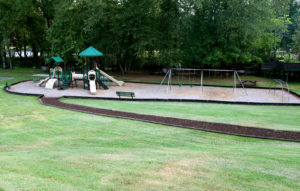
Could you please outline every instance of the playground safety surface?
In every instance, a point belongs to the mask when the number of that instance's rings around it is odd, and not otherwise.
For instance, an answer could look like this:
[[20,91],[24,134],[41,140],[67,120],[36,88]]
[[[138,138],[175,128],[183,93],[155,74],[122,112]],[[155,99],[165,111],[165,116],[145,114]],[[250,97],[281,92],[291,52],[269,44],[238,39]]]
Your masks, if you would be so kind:
[[43,104],[59,108],[81,112],[104,116],[119,118],[127,119],[158,124],[178,127],[205,131],[232,135],[248,137],[278,140],[293,141],[300,142],[300,132],[281,130],[274,130],[270,129],[249,127],[236,125],[200,121],[184,119],[168,117],[164,117],[151,115],[147,115],[127,112],[117,111],[105,109],[96,108],[85,106],[66,103],[61,102],[58,98],[41,97],[39,101]]
[[172,85],[171,90],[167,91],[167,86],[165,85],[141,83],[131,83],[127,82],[124,86],[111,86],[109,90],[97,89],[96,95],[91,95],[89,91],[82,88],[82,84],[78,83],[78,87],[70,88],[63,90],[52,89],[48,90],[43,87],[40,87],[35,83],[31,81],[26,81],[11,86],[10,92],[29,94],[44,95],[47,97],[84,97],[89,98],[112,99],[119,99],[115,91],[134,92],[136,96],[134,100],[171,101],[192,101],[232,103],[262,104],[273,104],[278,105],[283,104],[300,105],[300,97],[286,91],[282,91],[281,89],[272,89],[250,88],[245,89],[248,95],[245,92],[242,88],[237,88],[235,95],[233,89],[234,88],[229,87],[203,86],[203,93],[200,86],[192,86],[186,85],[184,86]]

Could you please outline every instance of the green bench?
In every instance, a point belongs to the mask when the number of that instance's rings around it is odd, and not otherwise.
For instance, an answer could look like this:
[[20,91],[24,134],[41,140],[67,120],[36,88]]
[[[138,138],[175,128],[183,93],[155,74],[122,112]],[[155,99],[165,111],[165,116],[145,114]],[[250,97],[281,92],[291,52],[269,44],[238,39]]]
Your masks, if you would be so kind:
[[117,91],[116,94],[120,97],[118,98],[125,97],[131,97],[133,99],[135,97],[135,93],[133,92],[123,92]]
[[244,86],[256,86],[257,85],[257,81],[255,80],[241,80],[240,86],[241,84],[242,86],[242,82]]
[[35,83],[37,83],[42,79],[38,76],[33,76],[32,82],[33,81]]
[[6,82],[6,86],[5,87],[9,89],[10,89],[11,85],[8,84],[8,82]]

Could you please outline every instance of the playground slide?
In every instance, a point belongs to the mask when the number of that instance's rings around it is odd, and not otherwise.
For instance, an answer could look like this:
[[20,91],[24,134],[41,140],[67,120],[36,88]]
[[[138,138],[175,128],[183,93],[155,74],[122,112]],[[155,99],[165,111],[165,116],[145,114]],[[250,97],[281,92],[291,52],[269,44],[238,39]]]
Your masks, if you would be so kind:
[[46,78],[41,80],[40,81],[37,85],[37,86],[41,86],[49,80],[49,77]]
[[45,88],[48,89],[53,89],[54,85],[57,80],[58,79],[49,79],[46,84]]
[[110,80],[114,82],[120,86],[123,86],[124,84],[124,82],[123,81],[119,81],[114,78],[103,71],[101,70],[99,70],[101,74]]
[[95,93],[96,95],[96,85],[95,81],[89,81],[90,91],[90,93],[94,95]]

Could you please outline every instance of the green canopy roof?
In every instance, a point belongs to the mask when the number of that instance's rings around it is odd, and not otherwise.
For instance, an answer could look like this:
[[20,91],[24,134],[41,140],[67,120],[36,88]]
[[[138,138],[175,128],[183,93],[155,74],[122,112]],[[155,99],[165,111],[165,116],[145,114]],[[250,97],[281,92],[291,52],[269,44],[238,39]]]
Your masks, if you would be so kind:
[[102,53],[93,47],[91,45],[90,47],[80,53],[79,52],[79,56],[88,57],[94,57],[103,56],[103,53]]
[[52,57],[49,59],[48,59],[47,63],[51,63],[53,61],[55,63],[63,63],[64,61],[61,57],[57,56],[59,57]]

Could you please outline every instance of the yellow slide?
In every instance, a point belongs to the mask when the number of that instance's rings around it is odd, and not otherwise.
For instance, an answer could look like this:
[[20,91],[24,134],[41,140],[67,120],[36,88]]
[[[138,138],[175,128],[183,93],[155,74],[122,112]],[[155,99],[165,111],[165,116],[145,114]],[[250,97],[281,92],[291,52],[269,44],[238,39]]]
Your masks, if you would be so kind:
[[49,80],[49,77],[46,78],[41,80],[40,81],[37,85],[37,86],[41,86]]
[[123,81],[119,81],[114,78],[103,71],[101,70],[99,70],[101,74],[113,82],[115,82],[117,85],[122,86],[125,84]]
[[58,79],[51,79],[47,81],[45,88],[48,89],[53,89],[54,85],[57,80]]

